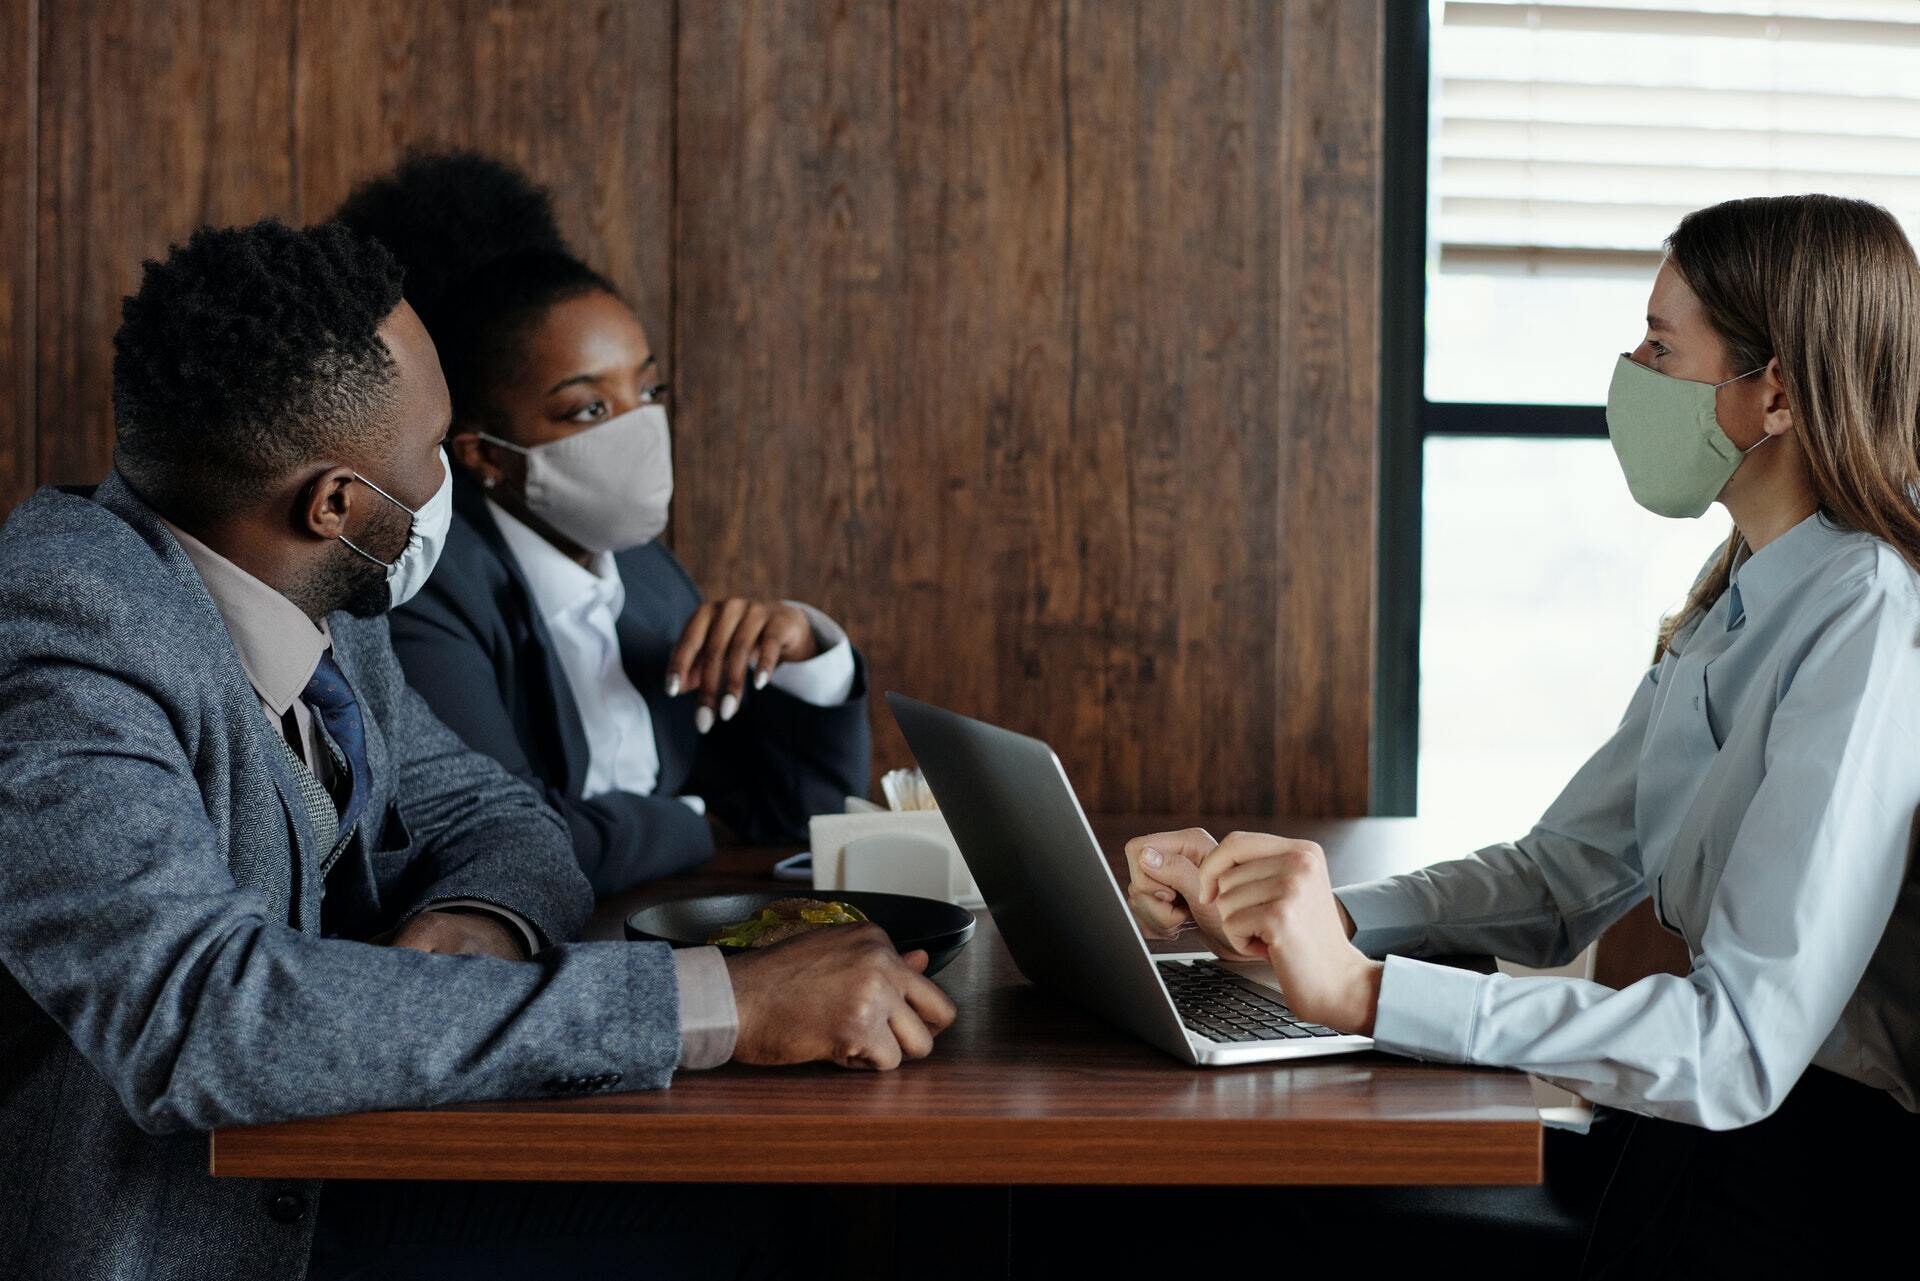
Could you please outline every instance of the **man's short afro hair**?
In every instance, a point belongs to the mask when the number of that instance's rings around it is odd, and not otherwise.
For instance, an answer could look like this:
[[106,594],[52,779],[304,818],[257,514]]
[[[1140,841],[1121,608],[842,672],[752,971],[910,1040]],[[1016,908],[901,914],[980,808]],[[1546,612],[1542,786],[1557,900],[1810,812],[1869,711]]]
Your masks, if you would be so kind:
[[396,372],[392,356],[377,331],[402,300],[402,268],[385,247],[336,223],[298,229],[267,219],[245,228],[202,228],[160,261],[147,261],[138,292],[124,299],[113,368],[117,468],[151,501],[184,517],[203,518],[234,510],[259,497],[260,486],[305,462],[338,455],[378,422]]

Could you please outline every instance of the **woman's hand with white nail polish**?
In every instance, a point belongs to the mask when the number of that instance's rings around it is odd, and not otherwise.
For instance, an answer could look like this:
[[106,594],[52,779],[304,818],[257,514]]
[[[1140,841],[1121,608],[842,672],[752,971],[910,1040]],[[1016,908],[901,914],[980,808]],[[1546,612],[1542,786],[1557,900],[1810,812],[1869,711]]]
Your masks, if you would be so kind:
[[728,722],[738,711],[745,696],[749,670],[755,690],[765,688],[779,663],[804,661],[817,655],[820,645],[804,612],[785,602],[736,597],[702,603],[689,621],[669,660],[667,681],[668,697],[697,692],[703,717],[695,715],[703,734],[717,721]]

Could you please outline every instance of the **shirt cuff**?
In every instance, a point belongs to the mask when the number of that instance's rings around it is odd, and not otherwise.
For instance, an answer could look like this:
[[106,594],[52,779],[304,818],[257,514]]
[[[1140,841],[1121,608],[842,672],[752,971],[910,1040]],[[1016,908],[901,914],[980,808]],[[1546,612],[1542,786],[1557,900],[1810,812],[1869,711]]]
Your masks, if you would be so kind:
[[820,651],[812,659],[779,664],[772,673],[768,682],[795,698],[814,706],[833,707],[845,704],[853,691],[856,677],[856,667],[849,639],[841,627],[818,609],[798,601],[786,601],[806,614]]
[[679,795],[672,798],[683,804],[697,815],[705,816],[707,812],[707,804],[702,797],[695,795]]
[[1483,988],[1495,976],[1398,956],[1386,957],[1372,1037],[1377,1048],[1411,1057],[1455,1063],[1471,1062],[1470,1051]]
[[730,978],[724,958],[717,947],[679,949],[672,953],[679,992],[681,1047],[678,1067],[683,1070],[700,1070],[720,1066],[732,1057],[738,1034],[738,1014]]
[[517,932],[528,957],[532,957],[541,950],[538,936],[529,922],[517,913],[484,900],[455,898],[433,902],[422,910],[443,910],[456,908],[492,916],[502,920]]
[[1421,904],[1404,883],[1395,878],[1387,878],[1337,888],[1332,892],[1354,922],[1356,930],[1352,940],[1354,947],[1370,958],[1378,959],[1392,953],[1414,952],[1420,950],[1427,932],[1428,921]]

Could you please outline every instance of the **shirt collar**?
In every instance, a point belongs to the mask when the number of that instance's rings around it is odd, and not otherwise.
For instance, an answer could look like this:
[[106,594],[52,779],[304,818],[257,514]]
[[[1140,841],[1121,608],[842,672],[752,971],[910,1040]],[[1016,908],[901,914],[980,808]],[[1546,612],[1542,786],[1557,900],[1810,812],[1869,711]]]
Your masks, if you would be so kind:
[[241,663],[254,689],[276,716],[282,716],[303,691],[332,641],[324,620],[317,625],[283,593],[248,572],[170,522],[165,522],[203,581],[232,638]]
[[1825,516],[1816,511],[1755,553],[1744,549],[1729,578],[1740,618],[1766,612],[1779,600],[1786,590],[1851,535],[1850,531],[1830,523]]
[[596,553],[586,568],[563,553],[548,540],[488,498],[487,505],[508,546],[520,566],[541,616],[548,622],[605,600],[617,614],[624,605],[624,588],[610,553]]

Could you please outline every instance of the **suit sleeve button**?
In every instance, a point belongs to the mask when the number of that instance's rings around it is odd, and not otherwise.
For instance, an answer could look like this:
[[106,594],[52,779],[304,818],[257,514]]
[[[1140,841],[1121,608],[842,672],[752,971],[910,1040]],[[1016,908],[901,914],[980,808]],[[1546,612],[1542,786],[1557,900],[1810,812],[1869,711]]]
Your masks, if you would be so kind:
[[275,1221],[282,1224],[294,1224],[303,1218],[306,1210],[306,1200],[302,1195],[292,1192],[282,1192],[271,1199],[268,1208],[269,1215]]

